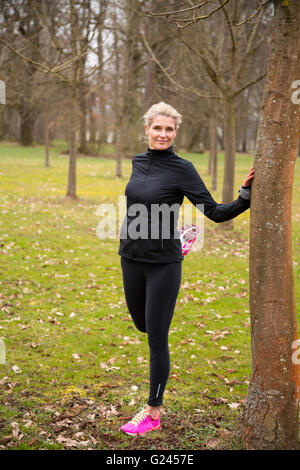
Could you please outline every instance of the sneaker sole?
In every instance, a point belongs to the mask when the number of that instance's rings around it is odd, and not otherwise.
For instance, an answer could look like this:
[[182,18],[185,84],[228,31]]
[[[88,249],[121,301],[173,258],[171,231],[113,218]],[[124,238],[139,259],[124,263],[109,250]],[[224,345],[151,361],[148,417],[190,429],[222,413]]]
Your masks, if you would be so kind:
[[147,430],[142,433],[132,433],[121,430],[122,431],[128,435],[133,436],[139,435],[143,435],[154,430],[158,430],[161,429],[161,426],[156,426],[149,430]]

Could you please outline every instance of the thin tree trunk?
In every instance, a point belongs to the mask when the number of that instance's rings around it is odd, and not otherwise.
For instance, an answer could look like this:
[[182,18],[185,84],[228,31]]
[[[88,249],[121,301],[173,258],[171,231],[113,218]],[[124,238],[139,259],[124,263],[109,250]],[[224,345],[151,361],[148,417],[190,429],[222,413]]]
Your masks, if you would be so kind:
[[77,148],[76,135],[77,127],[76,122],[77,124],[77,108],[76,91],[73,90],[71,100],[71,105],[69,125],[69,159],[68,178],[68,182],[67,193],[66,197],[73,199],[78,199],[76,192],[76,170]]
[[242,144],[242,153],[247,153],[247,142],[248,124],[248,113],[247,113],[245,118],[244,129]]
[[[201,150],[201,145],[200,147],[201,141],[201,131],[204,125],[200,122],[196,123],[192,126],[190,126],[192,130],[187,131],[186,134],[186,138],[183,143],[185,143],[186,140],[187,142],[187,150],[192,152]],[[178,141],[177,139],[177,144],[179,145]]]
[[210,117],[209,131],[210,147],[209,157],[210,165],[210,173],[212,177],[212,182],[211,189],[213,190],[217,189],[217,145],[216,124],[216,116],[214,111],[213,111]]
[[146,110],[151,106],[152,102],[153,89],[155,73],[156,65],[154,61],[148,56],[147,57],[147,64],[146,69],[145,84],[144,105],[144,109]]
[[252,344],[252,374],[238,435],[242,435],[246,448],[257,449],[298,449],[298,422],[299,366],[292,360],[293,342],[298,338],[295,309],[291,229],[291,208],[294,172],[300,127],[300,105],[292,102],[292,82],[300,78],[300,2],[284,2],[274,1],[275,9],[273,34],[257,142],[257,147],[254,165],[255,176],[251,198],[250,248],[250,301]]
[[[235,117],[234,100],[230,97],[226,97],[224,100],[224,144],[225,150],[224,173],[223,188],[222,203],[228,203],[233,201],[234,176],[235,168]],[[218,227],[228,229],[233,229],[233,222],[234,221],[230,220],[225,222],[218,224]]]
[[94,144],[96,141],[96,122],[94,113],[95,101],[95,95],[96,94],[92,93],[88,101],[89,122],[89,142]]
[[122,175],[122,129],[122,125],[120,122],[116,129],[116,175],[119,179]]
[[48,112],[46,109],[45,116],[44,128],[45,130],[45,167],[49,167],[50,166],[49,159],[49,117]]
[[[106,98],[104,81],[103,64],[103,20],[99,23],[98,30],[98,63],[99,67],[98,76],[98,80],[100,84],[98,91],[99,103],[100,118],[99,129],[99,141],[100,145],[105,144],[107,140],[106,111]],[[102,14],[105,15],[104,11]]]
[[122,177],[122,141],[123,137],[122,132],[122,122],[124,114],[124,105],[123,101],[124,97],[120,91],[119,79],[120,73],[120,57],[118,49],[118,38],[117,19],[115,14],[113,18],[113,23],[115,27],[114,34],[114,42],[113,46],[116,52],[115,57],[114,84],[113,82],[114,90],[114,101],[113,105],[115,116],[115,128],[114,133],[115,139],[116,165],[116,177]]
[[245,153],[247,152],[247,139],[248,133],[249,113],[249,99],[250,91],[248,88],[247,92],[247,96],[246,100],[244,104],[245,108],[245,113],[243,125],[242,148],[242,152]]
[[[87,140],[86,136],[87,130],[87,126],[86,105],[86,101],[85,99],[81,97],[80,104],[80,146],[79,151],[84,154],[88,154]],[[84,93],[84,89],[83,87],[82,94]]]
[[[211,146],[211,142],[210,144],[209,154],[208,161],[207,174],[210,175],[211,175],[212,169],[212,159]],[[210,134],[210,129],[209,132]]]
[[21,137],[21,145],[27,146],[31,146],[33,143],[33,133],[34,119],[31,115],[30,111],[28,109],[24,108],[20,111],[21,117],[21,133],[20,131]]

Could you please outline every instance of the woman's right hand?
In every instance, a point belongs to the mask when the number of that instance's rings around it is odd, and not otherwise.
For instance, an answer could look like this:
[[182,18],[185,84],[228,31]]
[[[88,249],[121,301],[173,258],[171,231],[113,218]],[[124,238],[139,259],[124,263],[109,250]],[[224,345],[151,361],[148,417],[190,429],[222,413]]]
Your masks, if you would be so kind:
[[253,167],[252,167],[248,175],[243,182],[242,187],[246,188],[251,186],[253,178],[254,178],[254,171]]

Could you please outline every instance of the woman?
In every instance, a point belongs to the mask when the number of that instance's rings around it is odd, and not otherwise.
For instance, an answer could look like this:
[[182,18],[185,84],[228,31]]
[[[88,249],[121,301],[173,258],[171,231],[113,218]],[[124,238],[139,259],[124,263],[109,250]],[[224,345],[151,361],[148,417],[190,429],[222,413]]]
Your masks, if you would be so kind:
[[120,427],[121,431],[131,435],[143,434],[148,431],[160,428],[160,415],[159,408],[162,404],[163,395],[170,371],[170,363],[168,343],[168,334],[180,286],[183,258],[180,240],[177,229],[178,210],[168,212],[171,220],[168,235],[164,237],[165,225],[161,220],[158,212],[152,209],[157,207],[172,208],[180,208],[185,195],[194,205],[202,204],[204,214],[210,219],[216,222],[222,222],[234,218],[250,207],[250,188],[254,174],[253,167],[239,191],[238,199],[228,204],[217,204],[212,197],[192,163],[174,154],[172,145],[181,122],[181,115],[168,104],[161,102],[152,106],[144,115],[145,131],[149,144],[147,152],[135,156],[132,162],[133,170],[125,191],[127,198],[127,214],[121,229],[119,253],[121,257],[124,291],[129,312],[137,329],[147,334],[150,351],[150,391],[147,405],[128,423]]

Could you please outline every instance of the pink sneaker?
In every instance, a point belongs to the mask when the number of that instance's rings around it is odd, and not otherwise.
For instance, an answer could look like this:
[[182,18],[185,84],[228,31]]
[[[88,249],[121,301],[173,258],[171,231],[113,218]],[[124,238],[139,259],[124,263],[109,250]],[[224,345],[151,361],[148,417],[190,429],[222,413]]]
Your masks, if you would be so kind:
[[145,405],[140,412],[135,415],[133,419],[126,424],[121,426],[119,430],[124,432],[130,435],[141,435],[145,433],[156,429],[160,429],[160,413],[157,419],[152,418],[149,412],[149,406]]

